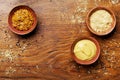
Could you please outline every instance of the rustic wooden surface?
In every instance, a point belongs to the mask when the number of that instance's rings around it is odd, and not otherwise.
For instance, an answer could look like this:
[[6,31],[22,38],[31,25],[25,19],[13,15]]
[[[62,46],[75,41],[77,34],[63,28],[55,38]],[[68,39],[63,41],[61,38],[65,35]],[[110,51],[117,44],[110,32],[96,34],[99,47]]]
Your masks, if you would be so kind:
[[[119,0],[0,0],[0,80],[20,80],[18,79],[25,80],[119,80],[120,76],[120,4]],[[113,10],[116,16],[117,20],[117,24],[115,30],[110,34],[106,36],[102,37],[97,36],[90,33],[86,26],[85,22],[85,18],[88,11],[93,8],[100,5],[101,6],[105,6]],[[8,15],[11,9],[19,5],[27,5],[29,6],[36,12],[38,20],[38,24],[36,29],[30,34],[25,36],[19,36],[11,32],[8,28],[8,24],[7,19],[8,19]],[[74,40],[81,36],[85,36],[83,35],[91,36],[95,37],[99,42],[101,46],[101,53],[100,57],[97,62],[91,65],[87,66],[83,66],[78,64],[72,59],[71,54],[71,46]]]

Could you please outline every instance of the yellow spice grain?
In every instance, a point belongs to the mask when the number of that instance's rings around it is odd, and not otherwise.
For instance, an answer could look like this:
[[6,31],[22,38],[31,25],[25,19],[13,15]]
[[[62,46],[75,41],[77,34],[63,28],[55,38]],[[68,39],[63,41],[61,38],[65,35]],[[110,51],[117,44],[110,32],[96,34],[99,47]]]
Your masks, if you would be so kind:
[[29,11],[26,9],[20,9],[15,12],[14,13],[12,17],[12,23],[13,27],[17,29],[17,30],[24,31],[29,30],[33,24],[34,20],[33,16],[30,11]]

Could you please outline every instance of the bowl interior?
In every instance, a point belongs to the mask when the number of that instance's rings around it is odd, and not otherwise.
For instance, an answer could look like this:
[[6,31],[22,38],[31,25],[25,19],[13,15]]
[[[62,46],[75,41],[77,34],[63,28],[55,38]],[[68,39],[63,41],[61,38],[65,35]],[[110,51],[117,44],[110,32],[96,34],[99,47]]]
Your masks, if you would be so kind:
[[[10,30],[17,34],[22,35],[27,34],[34,30],[37,24],[37,18],[35,13],[30,7],[23,5],[19,5],[21,6],[18,6],[12,9],[10,13],[9,12],[8,21]],[[31,13],[33,16],[34,21],[33,24],[29,30],[23,31],[17,30],[17,29],[13,27],[12,22],[12,16],[14,15],[14,11],[15,12],[20,9],[26,9],[31,12]]]
[[[76,39],[73,43],[71,50],[72,52],[72,56],[75,61],[80,64],[84,65],[88,65],[94,63],[98,58],[100,54],[100,47],[98,41],[92,37],[83,37]],[[97,48],[96,55],[90,60],[81,60],[77,58],[74,54],[74,48],[77,42],[81,40],[85,40],[84,39],[90,40],[95,43],[95,44]]]
[[[114,28],[116,24],[116,18],[112,10],[109,9],[105,7],[97,7],[95,8],[90,11],[89,12],[86,19],[86,23],[88,27],[91,32],[97,35],[101,35],[99,36],[103,35],[106,35],[110,33]],[[109,11],[109,13],[111,16],[113,20],[113,21],[110,28],[105,31],[101,32],[94,31],[91,27],[90,24],[90,18],[92,14],[96,11],[98,11],[99,10],[106,10],[108,13]]]

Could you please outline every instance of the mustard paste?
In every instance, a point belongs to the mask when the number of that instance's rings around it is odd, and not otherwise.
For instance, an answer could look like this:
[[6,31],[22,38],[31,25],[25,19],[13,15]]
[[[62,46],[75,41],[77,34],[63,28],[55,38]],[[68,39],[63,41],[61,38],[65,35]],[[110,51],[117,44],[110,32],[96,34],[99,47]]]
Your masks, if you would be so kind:
[[74,48],[74,53],[77,58],[81,60],[91,60],[96,54],[97,47],[96,47],[95,43],[89,40],[85,39],[86,40],[81,40],[77,42]]

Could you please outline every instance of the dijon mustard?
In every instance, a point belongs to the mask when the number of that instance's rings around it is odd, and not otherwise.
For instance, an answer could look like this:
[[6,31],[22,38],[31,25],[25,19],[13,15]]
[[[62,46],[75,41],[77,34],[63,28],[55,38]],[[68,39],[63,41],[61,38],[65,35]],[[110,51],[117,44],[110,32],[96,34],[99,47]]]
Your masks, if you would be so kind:
[[90,40],[84,39],[86,40],[82,40],[78,41],[74,47],[74,53],[77,58],[81,60],[91,60],[96,54],[97,47],[96,47],[95,43]]

